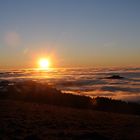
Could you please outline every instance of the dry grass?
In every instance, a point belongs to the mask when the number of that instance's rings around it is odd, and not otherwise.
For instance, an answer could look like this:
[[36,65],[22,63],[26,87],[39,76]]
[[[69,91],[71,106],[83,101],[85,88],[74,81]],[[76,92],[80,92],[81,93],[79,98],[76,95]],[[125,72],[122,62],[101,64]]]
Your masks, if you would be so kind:
[[1,100],[0,103],[0,139],[5,140],[14,140],[18,139],[31,140],[37,140],[44,139],[55,140],[59,139],[64,140],[79,140],[86,139],[84,140],[96,139],[100,138],[106,140],[104,139],[123,140],[121,139],[130,140],[138,140],[140,137],[140,116],[130,115],[124,115],[115,113],[111,113],[82,109],[77,109],[65,107],[52,106],[52,105],[32,103],[21,101]]

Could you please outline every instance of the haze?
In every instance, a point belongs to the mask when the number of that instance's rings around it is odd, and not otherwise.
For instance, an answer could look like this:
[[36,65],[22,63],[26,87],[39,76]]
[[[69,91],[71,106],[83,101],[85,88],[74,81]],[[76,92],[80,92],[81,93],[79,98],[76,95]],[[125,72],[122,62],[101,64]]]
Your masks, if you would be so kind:
[[115,66],[140,66],[139,59],[140,61],[140,1],[138,0],[25,0],[21,1],[17,0],[0,0],[0,5],[0,68],[22,68],[35,67],[38,58],[44,56],[50,57],[54,67],[77,67],[84,66],[82,67]]

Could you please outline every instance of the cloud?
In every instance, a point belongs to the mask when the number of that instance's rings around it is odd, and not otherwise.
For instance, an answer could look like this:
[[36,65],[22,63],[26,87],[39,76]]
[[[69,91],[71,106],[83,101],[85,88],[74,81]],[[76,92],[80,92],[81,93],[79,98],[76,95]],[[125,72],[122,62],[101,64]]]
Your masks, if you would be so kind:
[[140,88],[136,88],[124,87],[108,86],[104,86],[100,88],[102,89],[101,90],[105,91],[116,92],[120,91],[127,92],[136,93],[140,93]]
[[8,47],[17,47],[21,44],[21,40],[20,35],[16,32],[7,32],[4,37],[4,44]]

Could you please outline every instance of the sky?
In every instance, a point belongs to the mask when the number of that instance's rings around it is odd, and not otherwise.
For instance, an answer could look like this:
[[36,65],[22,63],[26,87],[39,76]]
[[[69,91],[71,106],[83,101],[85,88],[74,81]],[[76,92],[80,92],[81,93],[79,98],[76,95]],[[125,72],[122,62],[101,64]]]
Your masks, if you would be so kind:
[[0,68],[20,68],[35,67],[37,60],[41,57],[46,57],[50,58],[53,67],[87,67],[126,66],[140,67],[140,0],[0,0]]

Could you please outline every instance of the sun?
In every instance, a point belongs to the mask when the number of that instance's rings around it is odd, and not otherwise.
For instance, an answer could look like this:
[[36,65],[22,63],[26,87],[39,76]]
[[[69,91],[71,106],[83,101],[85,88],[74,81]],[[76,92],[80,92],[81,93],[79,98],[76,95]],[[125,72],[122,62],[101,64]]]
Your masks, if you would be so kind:
[[41,58],[38,63],[39,63],[39,68],[42,69],[48,69],[50,66],[50,60],[45,58]]

